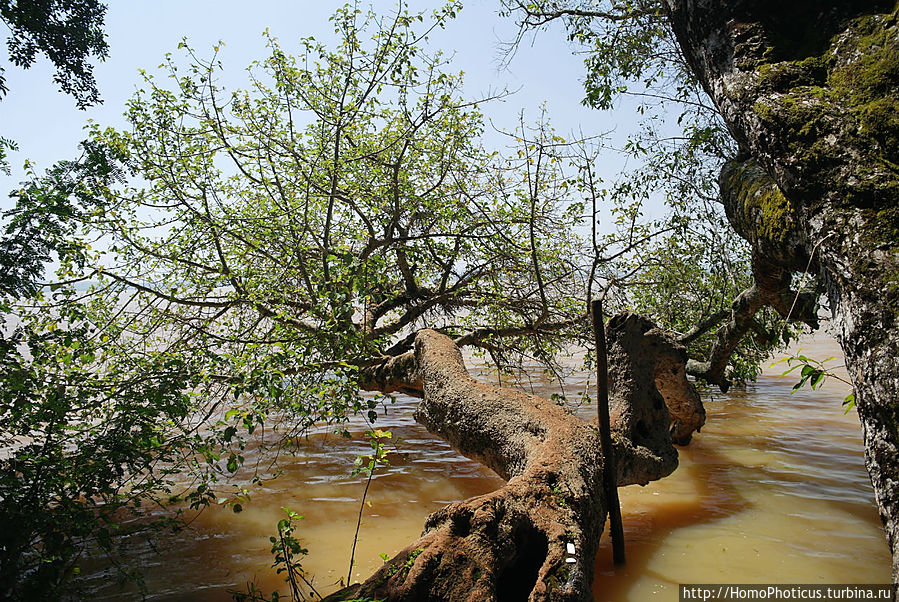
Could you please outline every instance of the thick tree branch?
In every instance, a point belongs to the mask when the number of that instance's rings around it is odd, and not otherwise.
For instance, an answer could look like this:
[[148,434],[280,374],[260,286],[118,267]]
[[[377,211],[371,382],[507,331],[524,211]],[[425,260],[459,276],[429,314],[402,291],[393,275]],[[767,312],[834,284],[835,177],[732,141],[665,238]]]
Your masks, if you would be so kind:
[[708,360],[703,362],[691,359],[687,364],[687,373],[717,386],[725,393],[733,383],[724,374],[731,356],[742,338],[755,327],[755,314],[766,306],[772,307],[787,320],[804,322],[815,330],[818,326],[816,296],[809,293],[797,293],[791,290],[791,273],[754,254],[753,263],[753,284],[736,298],[731,307],[729,321],[720,327]]
[[[497,491],[446,506],[428,517],[423,536],[400,552],[369,579],[333,595],[328,599],[365,598],[399,600],[590,600],[593,560],[605,519],[605,505],[601,487],[603,463],[597,429],[576,417],[565,408],[515,389],[502,388],[475,381],[466,370],[459,347],[448,337],[428,329],[416,333],[414,351],[363,369],[365,386],[394,392],[406,385],[421,389],[423,399],[415,413],[416,419],[459,451],[489,467],[509,482]],[[643,318],[628,313],[610,320],[611,400],[618,486],[663,478],[677,466],[677,453],[671,445],[671,414],[686,416],[678,410],[670,412],[656,386],[657,375],[683,374],[685,350]],[[675,385],[668,387],[669,396],[680,395]]]
[[381,358],[373,361],[360,369],[359,385],[361,389],[369,391],[378,391],[384,393],[390,393],[397,392],[419,398],[423,397],[423,387],[421,379],[417,372],[414,354],[410,351],[397,356]]
[[731,308],[718,310],[698,323],[690,330],[678,339],[678,342],[683,345],[687,345],[700,337],[714,327],[721,323],[720,322],[731,315]]

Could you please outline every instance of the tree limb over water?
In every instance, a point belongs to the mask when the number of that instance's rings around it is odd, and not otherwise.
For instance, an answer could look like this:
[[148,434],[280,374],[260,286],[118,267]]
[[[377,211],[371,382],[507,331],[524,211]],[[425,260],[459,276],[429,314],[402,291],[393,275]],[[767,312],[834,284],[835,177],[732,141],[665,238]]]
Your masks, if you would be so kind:
[[[451,338],[428,329],[417,332],[414,351],[375,369],[367,385],[383,390],[422,389],[424,396],[415,414],[416,419],[463,454],[482,463],[509,482],[498,491],[452,504],[432,514],[426,521],[425,533],[363,583],[333,595],[332,600],[361,596],[386,597],[392,600],[590,600],[593,562],[606,514],[601,484],[603,465],[597,429],[557,404],[522,391],[478,382],[467,373],[459,348]],[[643,317],[623,313],[609,321],[610,402],[619,486],[656,480],[669,474],[677,467],[677,453],[672,444],[672,414],[679,431],[699,429],[701,408],[694,388],[684,377],[685,349]],[[575,553],[568,553],[567,544],[574,544]],[[662,381],[665,398],[655,383]]]
[[[299,57],[290,56],[269,38],[270,56],[253,66],[250,90],[224,91],[217,59],[203,60],[185,46],[186,67],[167,57],[164,79],[148,74],[129,106],[126,130],[92,128],[83,161],[63,163],[14,192],[18,203],[0,250],[6,268],[0,294],[24,291],[13,308],[42,331],[75,327],[104,354],[77,352],[83,342],[59,335],[65,345],[53,354],[79,378],[115,365],[112,355],[140,374],[141,358],[157,360],[176,377],[177,414],[151,414],[138,442],[156,451],[160,437],[198,415],[210,418],[209,435],[171,449],[205,461],[200,474],[233,475],[243,461],[241,436],[274,419],[289,423],[291,436],[317,423],[339,424],[354,412],[376,418],[377,401],[361,397],[359,388],[421,397],[417,418],[461,452],[482,461],[509,481],[495,493],[452,504],[429,518],[425,534],[357,590],[398,599],[590,599],[591,566],[606,512],[599,489],[603,467],[593,428],[550,400],[473,381],[463,367],[459,346],[468,345],[488,354],[499,369],[511,370],[535,362],[556,370],[566,349],[593,339],[583,311],[601,288],[611,307],[641,309],[655,320],[620,313],[607,323],[618,485],[661,479],[677,466],[673,443],[685,444],[706,418],[686,369],[724,388],[739,377],[749,378],[770,349],[781,315],[815,324],[813,295],[792,292],[790,274],[799,269],[823,270],[834,291],[865,272],[855,264],[834,270],[836,236],[804,236],[805,227],[784,196],[796,184],[771,156],[735,166],[739,184],[718,192],[709,174],[738,149],[690,74],[657,1],[609,4],[613,12],[570,10],[553,1],[548,19],[574,19],[573,38],[594,42],[610,69],[592,63],[587,102],[608,108],[620,91],[615,78],[665,78],[647,65],[658,59],[671,61],[685,82],[679,102],[709,119],[688,120],[687,145],[672,149],[661,136],[629,140],[630,151],[648,159],[645,166],[606,186],[594,169],[601,149],[595,138],[566,142],[543,120],[508,135],[511,149],[505,154],[484,147],[478,102],[461,98],[461,76],[447,74],[444,58],[420,51],[423,34],[412,27],[425,19],[401,9],[388,18],[347,5],[333,16],[338,51],[305,38]],[[645,218],[645,204],[661,185],[673,214],[661,220]],[[100,389],[101,406],[120,407],[115,373]],[[59,257],[59,281],[45,287],[39,280],[45,262]],[[199,506],[217,499],[205,480],[189,496]],[[88,277],[102,282],[88,293],[71,286]],[[450,3],[429,27],[442,26],[457,7]],[[862,291],[869,297],[896,284],[888,279]],[[213,397],[222,418],[197,412]],[[740,182],[768,171],[776,175],[747,188]],[[666,331],[682,333],[693,361]],[[884,117],[876,102],[860,118]],[[757,107],[738,106],[727,115],[750,115]],[[753,249],[724,227],[728,218]],[[104,252],[91,247],[97,237],[109,245]],[[3,472],[19,483],[14,463]],[[774,80],[792,81],[789,67]],[[881,161],[874,176],[892,169]],[[608,215],[612,233],[601,233]],[[876,326],[862,314],[856,323]],[[892,246],[877,250],[892,259]]]

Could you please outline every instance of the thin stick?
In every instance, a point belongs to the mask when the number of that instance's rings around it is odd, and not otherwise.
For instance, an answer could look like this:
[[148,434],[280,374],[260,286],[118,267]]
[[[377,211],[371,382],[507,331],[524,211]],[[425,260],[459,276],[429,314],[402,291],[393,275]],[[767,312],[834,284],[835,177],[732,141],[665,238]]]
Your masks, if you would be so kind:
[[603,457],[603,483],[608,509],[613,550],[613,559],[615,564],[625,564],[625,549],[623,529],[617,487],[617,472],[611,438],[608,393],[608,370],[605,332],[603,323],[602,302],[601,298],[591,302],[592,317],[595,339],[598,396],[597,401],[601,448]]
[[350,585],[351,574],[354,561],[354,555],[357,544],[365,502],[373,474],[374,466],[372,466],[369,472],[362,498],[353,543],[347,577],[346,586]]

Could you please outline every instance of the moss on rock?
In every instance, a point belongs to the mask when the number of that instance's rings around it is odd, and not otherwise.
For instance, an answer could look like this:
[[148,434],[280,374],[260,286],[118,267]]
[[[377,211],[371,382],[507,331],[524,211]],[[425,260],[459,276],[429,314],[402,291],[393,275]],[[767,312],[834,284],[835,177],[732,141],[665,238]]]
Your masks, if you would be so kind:
[[785,61],[774,63],[766,63],[758,66],[759,85],[761,89],[777,92],[786,92],[800,86],[819,87],[826,83],[829,69],[829,61],[827,56],[813,56],[797,61]]
[[884,153],[884,160],[894,163],[899,145],[899,55],[899,35],[897,31],[897,12],[890,15],[873,15],[856,20],[850,34],[835,44],[836,50],[847,56],[848,60],[840,61],[828,76],[829,94],[833,99],[851,110],[858,123],[857,133],[864,139],[877,145]]

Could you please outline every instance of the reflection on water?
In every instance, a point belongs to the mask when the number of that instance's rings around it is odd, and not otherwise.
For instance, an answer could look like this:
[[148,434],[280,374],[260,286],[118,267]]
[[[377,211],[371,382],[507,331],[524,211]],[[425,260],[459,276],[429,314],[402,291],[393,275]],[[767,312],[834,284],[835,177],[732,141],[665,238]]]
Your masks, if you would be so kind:
[[[854,412],[844,417],[840,404],[848,389],[834,380],[818,391],[805,390],[789,395],[795,377],[778,378],[776,367],[764,373],[753,387],[707,401],[708,424],[680,454],[680,467],[672,476],[646,486],[619,489],[627,547],[627,565],[614,567],[607,533],[597,558],[594,591],[596,601],[676,600],[678,583],[793,583],[890,582],[889,557],[863,461],[860,429]],[[158,546],[158,554],[149,549],[139,550],[152,600],[230,600],[227,591],[254,579],[267,591],[287,591],[280,577],[272,574],[269,538],[287,506],[305,516],[297,530],[309,552],[302,564],[321,593],[331,592],[346,573],[364,480],[350,475],[353,460],[370,449],[360,436],[365,427],[356,424],[353,441],[322,433],[301,441],[296,456],[281,459],[282,476],[252,489],[252,500],[239,515],[218,507],[204,512],[193,522],[193,530],[165,538]],[[374,476],[365,510],[352,578],[363,579],[382,562],[378,553],[393,554],[419,536],[426,516],[448,502],[491,491],[503,482],[482,466],[460,457],[441,440],[432,436],[410,418],[415,400],[400,400],[377,425],[392,430],[397,450],[390,468]],[[833,341],[805,341],[802,351],[819,358],[840,354]],[[111,585],[99,588],[99,599],[133,599]],[[534,381],[539,394],[550,395],[553,384]]]

